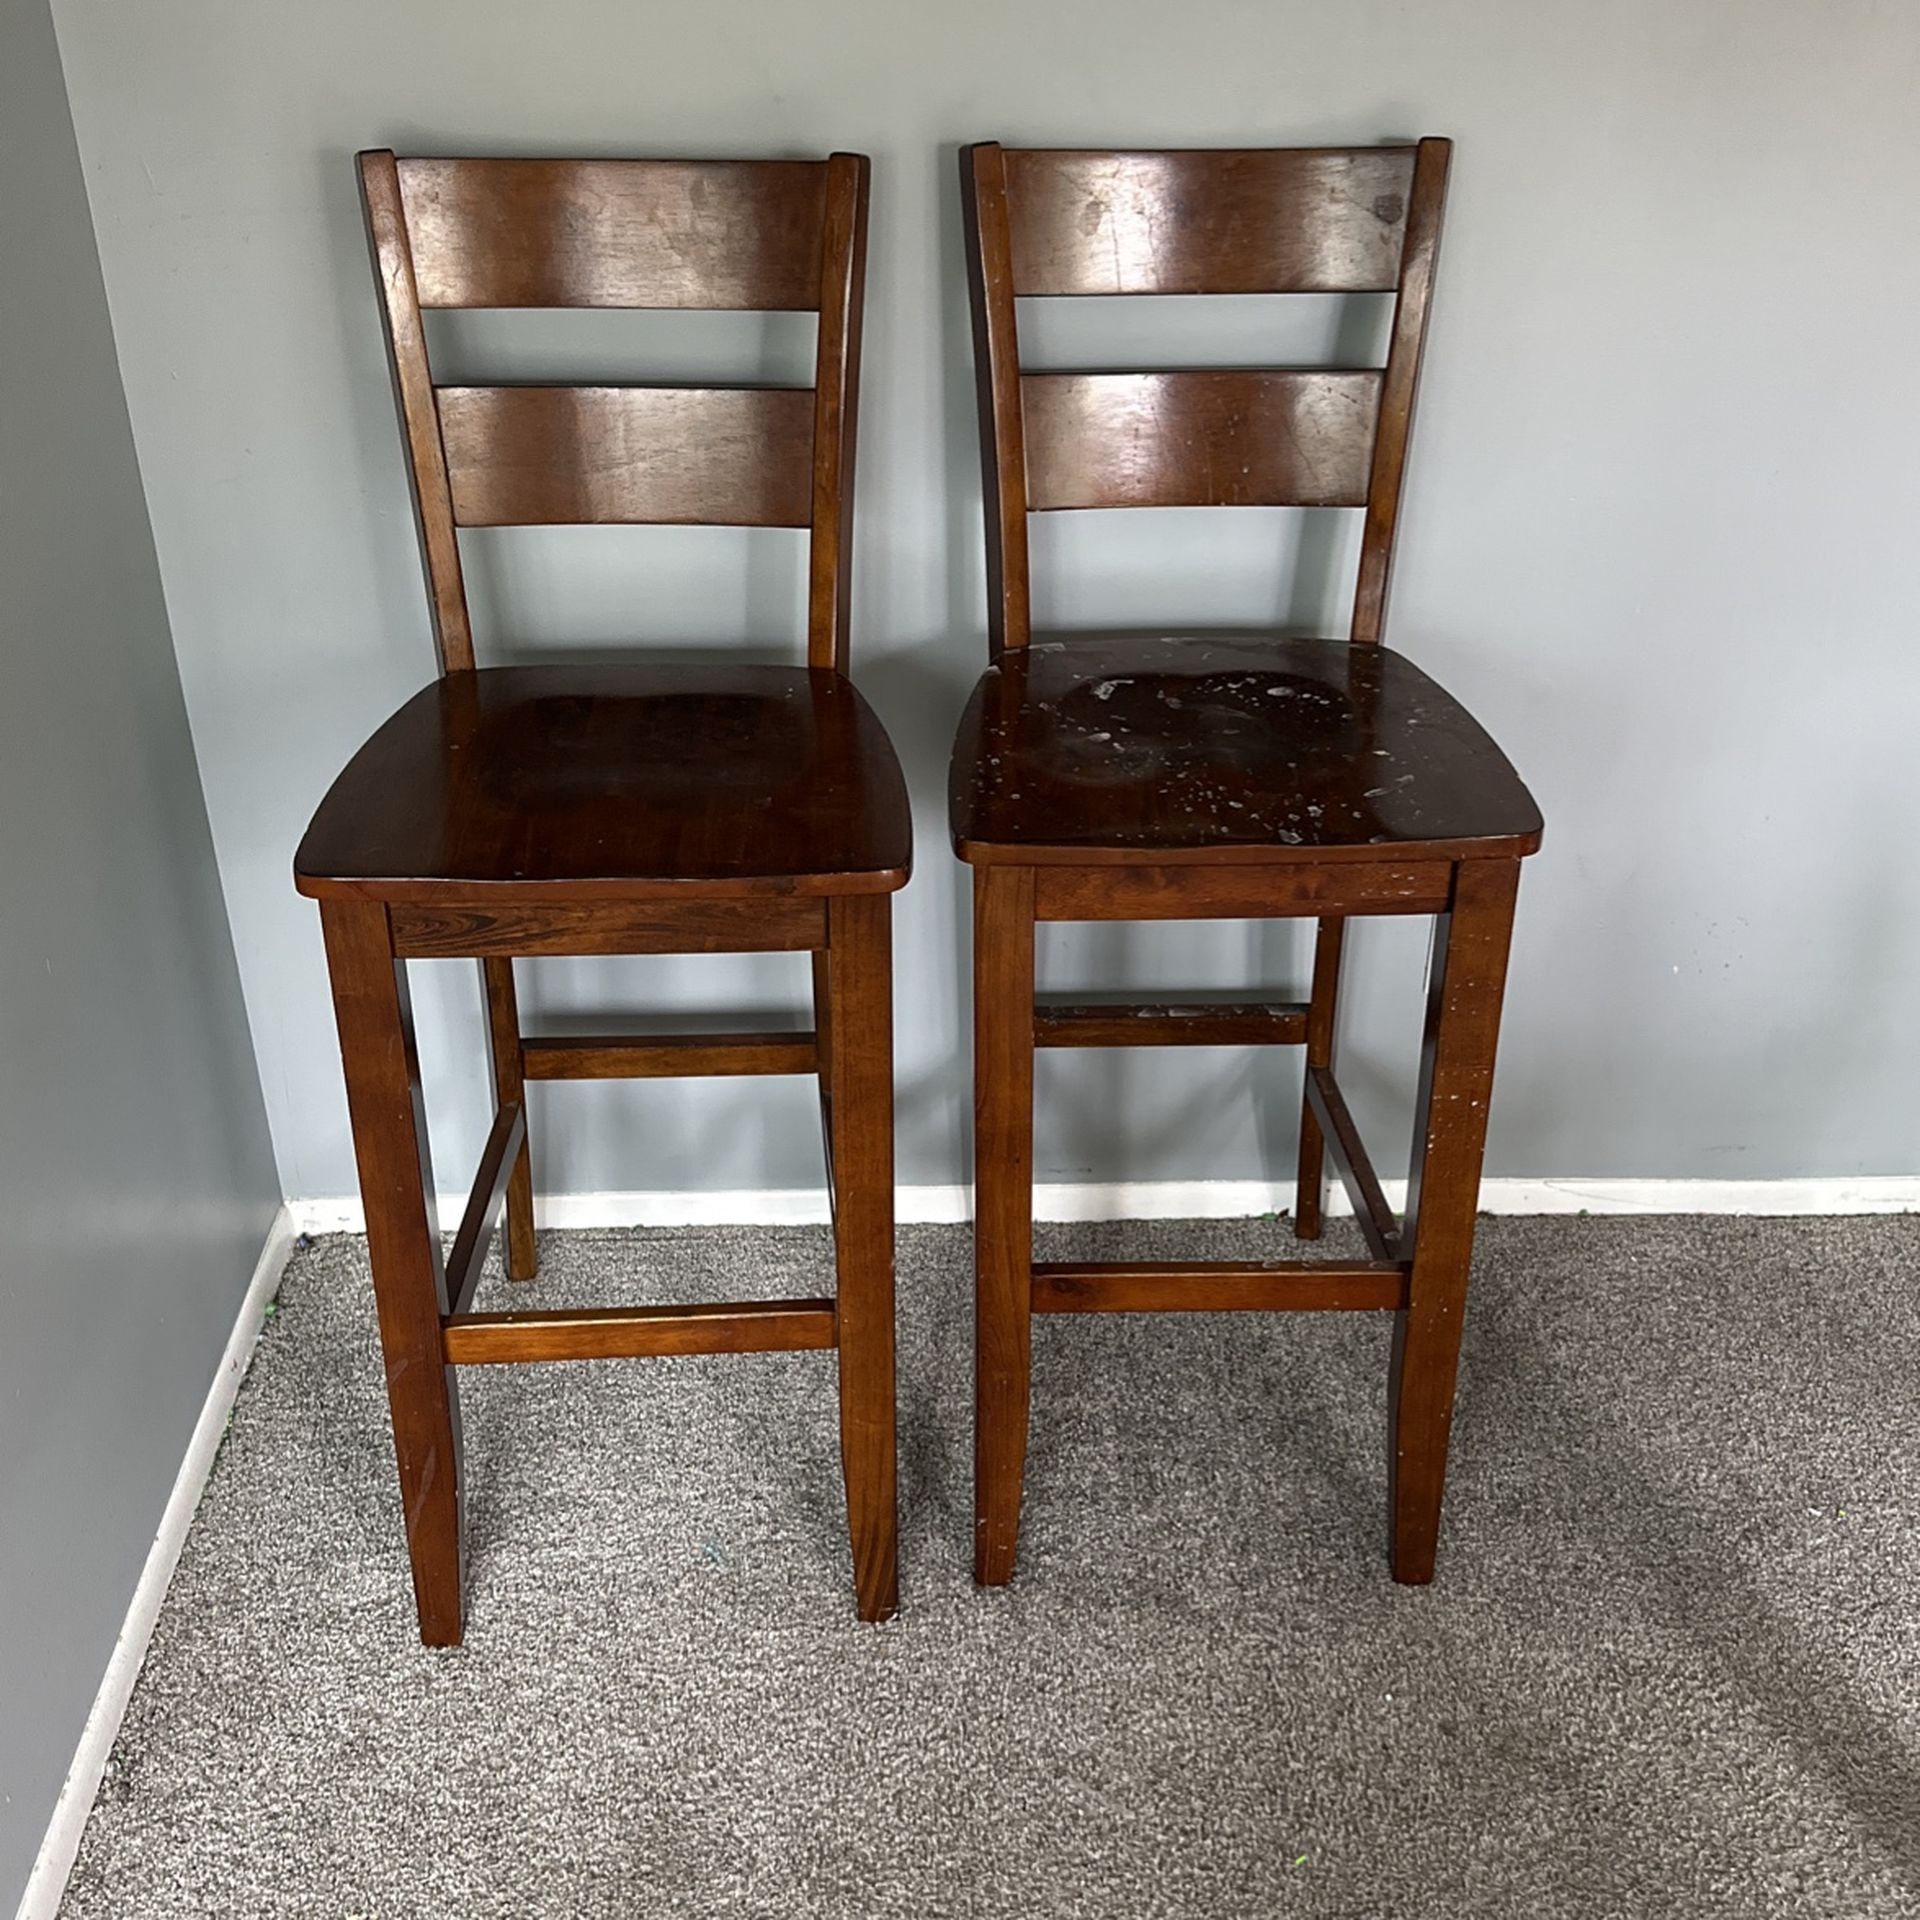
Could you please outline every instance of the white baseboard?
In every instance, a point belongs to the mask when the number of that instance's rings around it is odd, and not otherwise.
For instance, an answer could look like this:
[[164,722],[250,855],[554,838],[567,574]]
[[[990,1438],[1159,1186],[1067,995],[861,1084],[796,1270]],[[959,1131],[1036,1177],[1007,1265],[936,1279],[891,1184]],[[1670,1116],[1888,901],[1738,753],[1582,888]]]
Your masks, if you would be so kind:
[[266,1305],[276,1294],[299,1230],[284,1204],[274,1217],[170,1495],[19,1906],[15,1920],[54,1920],[101,1780],[161,1608],[261,1328]]
[[[1499,1214],[1646,1214],[1835,1215],[1920,1211],[1920,1174],[1915,1175],[1734,1180],[1631,1178],[1490,1178],[1482,1183],[1481,1210]],[[541,1196],[536,1204],[540,1225],[561,1229],[736,1224],[819,1224],[828,1218],[823,1190],[807,1188],[685,1191],[612,1191]],[[1035,1217],[1050,1221],[1252,1217],[1288,1209],[1294,1197],[1291,1182],[1178,1181],[1104,1184],[1044,1183],[1035,1187]],[[897,1189],[897,1218],[902,1224],[963,1223],[971,1218],[971,1189],[957,1185],[908,1185]],[[363,1231],[363,1212],[357,1195],[291,1200],[287,1207],[296,1230],[311,1234]],[[459,1219],[466,1195],[440,1196],[442,1224]],[[1337,1183],[1329,1194],[1328,1210],[1337,1214],[1351,1210]],[[1383,1182],[1390,1205],[1403,1205],[1405,1182]]]

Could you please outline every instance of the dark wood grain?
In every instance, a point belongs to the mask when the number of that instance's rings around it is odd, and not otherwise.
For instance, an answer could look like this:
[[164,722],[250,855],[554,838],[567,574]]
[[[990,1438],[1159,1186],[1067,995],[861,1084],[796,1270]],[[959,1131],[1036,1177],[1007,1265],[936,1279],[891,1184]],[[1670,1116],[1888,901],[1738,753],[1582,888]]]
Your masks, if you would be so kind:
[[1452,148],[1445,140],[1427,139],[1419,144],[1399,269],[1399,285],[1381,399],[1349,637],[1357,644],[1377,644],[1384,628],[1388,587],[1420,371],[1422,364]]
[[[524,1065],[513,963],[509,956],[481,959],[480,966],[487,1013],[489,1056],[495,1090],[496,1113],[510,1106],[525,1109]],[[509,1280],[526,1281],[537,1277],[538,1261],[533,1208],[533,1182],[530,1146],[524,1130],[507,1188],[505,1265]]]
[[440,388],[438,404],[455,521],[465,528],[557,524],[686,524],[806,528],[812,519],[814,394],[804,389],[528,386]]
[[1341,1311],[1391,1310],[1405,1306],[1407,1274],[1396,1262],[1337,1262],[1245,1263],[1223,1262],[1123,1263],[1040,1263],[1033,1268],[1032,1310],[1037,1313],[1337,1310]]
[[839,1348],[841,1449],[859,1618],[875,1621],[892,1617],[898,1601],[895,1400],[894,1186],[890,900],[882,896],[846,896],[829,902],[827,955],[831,1100],[827,1125],[832,1167]]
[[384,908],[373,902],[334,900],[323,903],[322,920],[366,1226],[405,1526],[421,1637],[430,1646],[457,1646],[463,1636],[463,1556],[460,1407],[454,1377],[442,1358],[440,1325],[448,1306],[407,981],[391,950]]
[[974,1002],[974,1150],[976,1299],[975,1580],[982,1585],[1002,1585],[1011,1579],[1019,1527],[1030,1390],[1035,918],[1032,869],[978,868],[974,875],[973,954]]
[[1337,916],[1319,919],[1316,931],[1306,1038],[1307,1050],[1299,1133],[1294,1228],[1297,1239],[1318,1240],[1323,1230],[1325,1138],[1312,1096],[1311,1076],[1315,1069],[1331,1069],[1336,1031],[1339,980],[1343,963],[1345,922]]
[[1277,636],[1271,639],[1097,639],[1006,652],[978,685],[958,729],[949,786],[955,846],[968,861],[1164,864],[1241,858],[1263,863],[1404,862],[1411,857],[1505,857],[1532,850],[1543,831],[1538,808],[1506,757],[1464,706],[1405,657],[1389,649]]
[[1519,873],[1517,862],[1462,863],[1451,910],[1436,925],[1418,1103],[1423,1119],[1413,1146],[1403,1245],[1412,1258],[1408,1303],[1396,1326],[1390,1373],[1390,1481],[1392,1574],[1397,1581],[1420,1585],[1433,1576],[1485,1138]]
[[1400,1232],[1344,1097],[1329,1068],[1309,1064],[1306,1073],[1306,1097],[1333,1152],[1336,1163],[1354,1209],[1357,1224],[1374,1258],[1396,1262],[1400,1257]]
[[1063,862],[1034,865],[1037,916],[1043,921],[1250,919],[1336,912],[1349,915],[1438,912],[1450,897],[1451,869],[1443,860],[1416,863],[1257,864],[1253,863],[1074,866]]
[[526,1137],[525,1114],[521,1107],[514,1105],[499,1109],[484,1149],[469,1200],[447,1259],[447,1286],[450,1314],[464,1313],[476,1291],[494,1227],[496,1212],[504,1202],[508,1183]]
[[[977,144],[961,156],[985,500],[989,666],[956,736],[948,796],[955,851],[975,868],[976,1578],[1004,1583],[1015,1563],[1030,1390],[1031,1313],[1322,1308],[1395,1310],[1392,1570],[1403,1581],[1431,1576],[1514,873],[1541,840],[1540,812],[1504,755],[1463,706],[1380,641],[1447,180],[1449,143],[1424,139],[1417,147],[1249,152],[1037,152]],[[1032,1046],[1165,1044],[1306,1042],[1295,1231],[1318,1238],[1329,1146],[1374,1259],[1358,1263],[1031,1263]],[[1362,509],[1360,564],[1348,638],[1089,636],[1031,645],[1030,512],[1112,508],[1289,505]],[[1029,372],[1020,363],[1018,299],[1065,295],[1389,292],[1394,308],[1385,366],[1361,369]],[[1305,1008],[1032,1007],[1035,923],[1289,916],[1318,919],[1311,997]],[[1427,1194],[1396,1224],[1331,1069],[1347,919],[1409,913],[1451,915],[1436,961],[1415,1179]]]
[[[443,678],[385,721],[332,786],[296,855],[296,886],[322,902],[369,1233],[423,1638],[449,1644],[461,1636],[458,1425],[449,1364],[841,1346],[841,1421],[856,1599],[862,1618],[885,1618],[897,1597],[894,1443],[890,898],[910,868],[911,828],[901,771],[881,726],[847,680],[853,493],[869,164],[847,153],[808,163],[405,159],[374,151],[358,162]],[[839,1299],[506,1315],[468,1313],[496,1206],[506,1198],[508,1275],[530,1279],[536,1267],[526,1080],[819,1071],[838,1247]],[[658,523],[807,528],[807,666],[478,667],[463,581],[458,526]],[[774,308],[818,311],[815,379],[807,390],[475,385],[435,389],[422,306]],[[821,1006],[814,1035],[593,1036],[524,1042],[512,964],[515,955],[809,951]],[[439,1260],[404,978],[405,958],[480,957],[497,1108],[479,1178],[455,1243],[453,1294]]]
[[1005,648],[1026,646],[1030,619],[1030,555],[1027,524],[1026,467],[1015,290],[1010,237],[1005,153],[997,144],[983,143],[961,151],[962,198],[968,238],[967,257],[980,427],[988,587],[987,618],[990,653],[997,659]]
[[1297,1003],[1217,1002],[1105,1003],[1040,1003],[1035,1010],[1035,1045],[1043,1047],[1204,1046],[1298,1044],[1306,1038],[1306,1007]]
[[633,955],[657,953],[724,953],[808,950],[824,940],[824,907],[818,899],[795,898],[742,901],[715,898],[670,902],[557,902],[551,905],[514,901],[470,905],[396,903],[390,911],[396,950],[407,958],[457,958],[487,955]]
[[[1027,644],[1032,606],[1028,511],[1199,504],[1365,506],[1350,639],[1367,644],[1380,638],[1445,195],[1451,143],[1431,138],[1416,145],[1370,149],[1109,153],[1014,150],[983,142],[962,152],[962,172],[986,504],[989,642],[994,657]],[[1070,294],[1392,292],[1395,309],[1384,369],[1270,370],[1262,382],[1245,373],[1029,375],[1020,364],[1016,299]]]
[[810,954],[810,983],[815,1025],[817,1085],[829,1210],[833,1208],[834,1190],[832,1150],[831,1075],[831,983],[828,956],[823,946]]
[[317,812],[296,856],[296,879],[305,892],[364,891],[395,901],[483,899],[693,898],[897,890],[911,863],[911,826],[904,780],[882,726],[860,694],[838,673],[802,667],[629,665],[490,668],[432,683],[401,708],[350,762]]
[[1398,283],[1402,237],[1414,161],[1412,147],[1111,152],[1006,149],[1014,290],[1020,295],[1216,294],[1391,291]]
[[1381,376],[1374,371],[1184,370],[1173,373],[1025,373],[1020,382],[1029,510],[1211,506],[1358,507],[1367,502]]
[[357,156],[363,205],[381,303],[381,313],[425,574],[437,652],[442,672],[471,670],[475,653],[445,461],[440,446],[438,418],[411,247],[395,156],[378,150]]
[[812,1073],[818,1070],[819,1058],[813,1032],[742,1033],[640,1036],[529,1036],[524,1043],[527,1078],[541,1080],[623,1079]]
[[810,161],[488,159],[407,158],[397,162],[399,189],[412,239],[421,304],[430,308],[670,308],[810,310],[817,305],[826,186],[825,168]]
[[681,1356],[707,1354],[831,1349],[836,1341],[835,1306],[829,1299],[795,1299],[718,1304],[471,1314],[450,1317],[444,1325],[443,1344],[446,1361],[462,1365]]
[[865,155],[834,154],[827,163],[824,227],[820,256],[819,307],[811,459],[811,524],[808,591],[808,664],[813,667],[846,670],[850,646],[853,504],[871,166]]
[[[808,162],[742,162],[399,159],[382,150],[358,158],[443,670],[468,671],[476,662],[455,526],[580,523],[748,524],[808,527],[808,663],[845,672],[850,629],[851,511],[869,191],[867,158],[848,153]],[[815,380],[809,390],[457,388],[435,391],[421,318],[423,306],[636,306],[818,310]]]

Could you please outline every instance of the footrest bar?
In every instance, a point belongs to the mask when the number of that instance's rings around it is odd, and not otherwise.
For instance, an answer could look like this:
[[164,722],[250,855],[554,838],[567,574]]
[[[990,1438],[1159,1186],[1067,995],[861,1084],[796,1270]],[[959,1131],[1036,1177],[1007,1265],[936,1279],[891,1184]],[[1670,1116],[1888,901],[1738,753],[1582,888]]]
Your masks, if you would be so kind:
[[501,1107],[496,1114],[447,1264],[447,1283],[451,1314],[462,1314],[474,1295],[507,1185],[526,1136],[525,1109],[517,1102]]
[[836,1303],[826,1297],[790,1300],[649,1307],[451,1315],[443,1321],[443,1352],[450,1364],[480,1364],[823,1349],[837,1346]]
[[1394,1310],[1406,1305],[1408,1280],[1405,1267],[1390,1262],[1193,1263],[1038,1263],[1033,1267],[1031,1305],[1035,1313],[1340,1310]]
[[635,1036],[539,1036],[522,1040],[525,1077],[542,1080],[620,1079],[812,1073],[818,1069],[817,1039],[812,1031]]
[[1389,1207],[1350,1112],[1329,1068],[1308,1066],[1305,1090],[1330,1148],[1334,1164],[1351,1201],[1360,1230],[1376,1259],[1390,1261],[1401,1258],[1401,1226]]
[[1248,1001],[1138,1004],[1116,1003],[1042,1003],[1035,1008],[1034,1045],[1041,1047],[1207,1046],[1301,1044],[1306,1040],[1307,1007],[1301,1003]]

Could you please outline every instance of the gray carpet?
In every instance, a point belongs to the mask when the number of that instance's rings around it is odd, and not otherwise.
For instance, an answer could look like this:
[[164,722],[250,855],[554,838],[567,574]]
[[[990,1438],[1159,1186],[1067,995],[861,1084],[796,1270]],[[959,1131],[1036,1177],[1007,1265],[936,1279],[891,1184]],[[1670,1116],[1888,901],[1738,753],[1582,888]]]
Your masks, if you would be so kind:
[[[465,1375],[473,1561],[467,1646],[430,1654],[415,1643],[361,1242],[326,1239],[297,1258],[253,1366],[94,1812],[63,1912],[71,1920],[195,1915],[564,1916],[1528,1916],[1910,1916],[1920,1904],[1920,1221],[1505,1219],[1483,1222],[1439,1585],[1397,1591],[1384,1572],[1383,1320],[1231,1317],[1051,1321],[1036,1328],[1036,1413],[1021,1575],[1005,1594],[969,1586],[967,1235],[955,1228],[901,1234],[904,1610],[883,1630],[851,1620],[827,1354],[475,1371]],[[825,1235],[800,1229],[549,1235],[546,1301],[819,1291]],[[1047,1230],[1054,1252],[1259,1256],[1285,1229],[1243,1222]]]

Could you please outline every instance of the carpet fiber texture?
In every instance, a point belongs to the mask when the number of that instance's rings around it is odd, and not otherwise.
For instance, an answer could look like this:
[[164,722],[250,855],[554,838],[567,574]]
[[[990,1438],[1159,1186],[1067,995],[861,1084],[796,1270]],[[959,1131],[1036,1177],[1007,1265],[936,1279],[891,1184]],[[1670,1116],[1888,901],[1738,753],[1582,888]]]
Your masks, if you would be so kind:
[[[435,1654],[416,1644],[362,1241],[326,1238],[296,1258],[251,1370],[112,1759],[62,1911],[71,1920],[188,1916],[1117,1916],[1488,1917],[1911,1916],[1920,1911],[1920,1220],[1558,1219],[1482,1222],[1438,1584],[1397,1590],[1385,1571],[1384,1317],[1094,1317],[1037,1324],[1033,1442],[1019,1576],[1003,1593],[970,1587],[970,1264],[965,1229],[901,1232],[903,1611],[884,1629],[852,1620],[828,1353],[465,1372],[471,1603],[466,1646]],[[707,1230],[548,1235],[532,1292],[490,1277],[483,1297],[531,1305],[827,1291],[823,1231]],[[1207,1222],[1041,1229],[1041,1257],[1272,1257],[1289,1244],[1284,1224]]]

